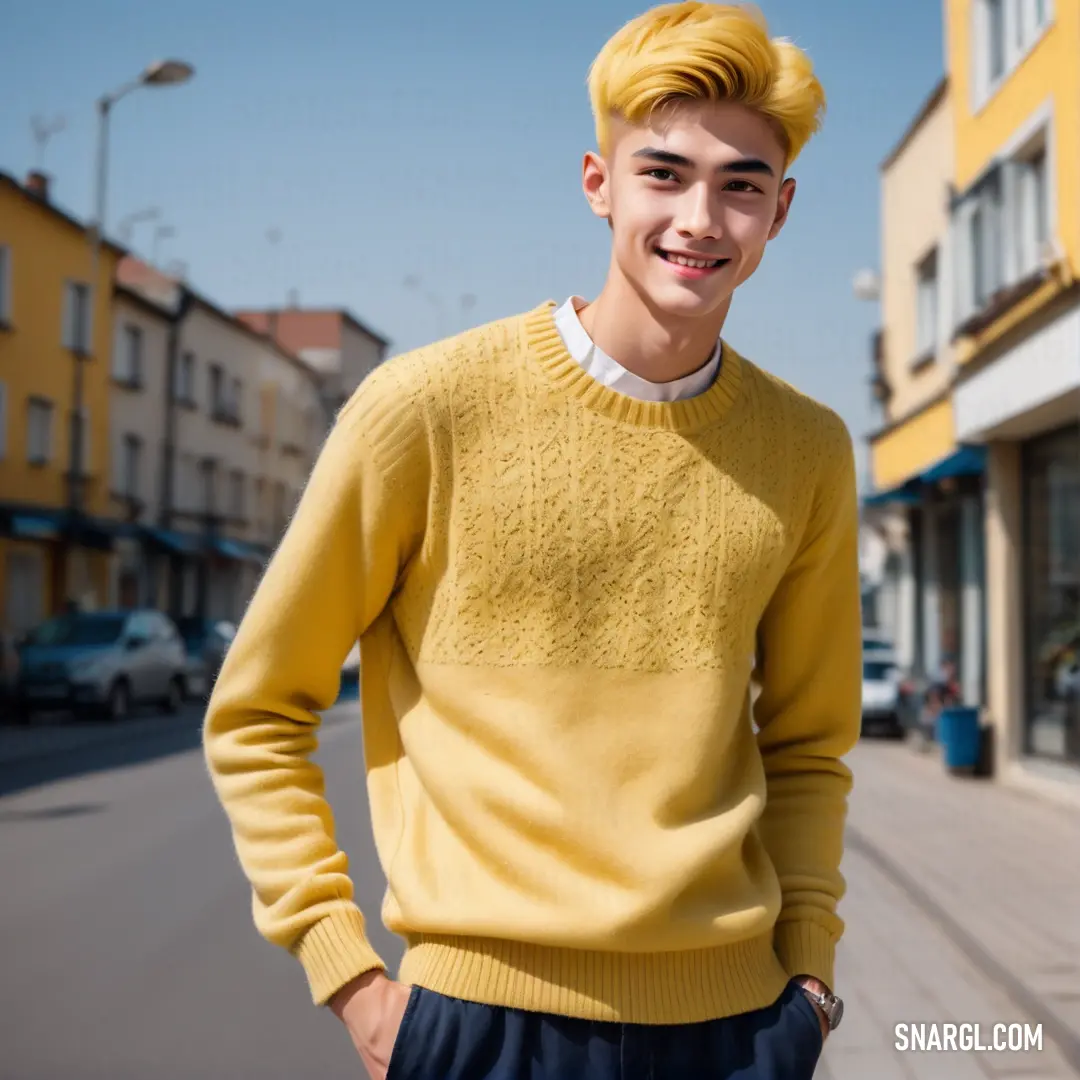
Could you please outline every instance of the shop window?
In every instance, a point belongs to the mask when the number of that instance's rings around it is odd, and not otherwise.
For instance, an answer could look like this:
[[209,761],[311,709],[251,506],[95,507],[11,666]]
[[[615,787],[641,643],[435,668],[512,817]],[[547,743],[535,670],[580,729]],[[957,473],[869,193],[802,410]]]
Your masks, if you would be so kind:
[[1027,705],[1026,750],[1035,755],[1080,762],[1080,542],[1080,423],[1025,444],[1023,474],[1025,497],[1025,594],[1027,654]]

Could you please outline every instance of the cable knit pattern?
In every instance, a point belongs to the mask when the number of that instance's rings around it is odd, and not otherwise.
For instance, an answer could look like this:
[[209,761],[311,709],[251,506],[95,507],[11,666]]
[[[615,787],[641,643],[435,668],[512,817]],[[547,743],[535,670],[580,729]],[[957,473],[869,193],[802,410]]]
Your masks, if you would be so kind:
[[[767,1005],[793,973],[830,981],[844,883],[839,868],[849,774],[840,760],[859,734],[860,653],[855,490],[851,440],[837,416],[750,363],[726,344],[719,377],[702,395],[676,402],[639,402],[598,384],[565,352],[549,304],[389,361],[369,377],[341,412],[294,518],[252,602],[214,691],[205,729],[208,761],[255,894],[258,929],[302,960],[317,1002],[380,960],[370,949],[309,751],[317,713],[333,700],[339,664],[357,637],[361,640],[365,754],[376,846],[389,882],[383,921],[409,943],[401,977],[453,996],[596,1018],[653,1023],[688,1022]],[[751,721],[750,674],[756,656],[763,688]]]

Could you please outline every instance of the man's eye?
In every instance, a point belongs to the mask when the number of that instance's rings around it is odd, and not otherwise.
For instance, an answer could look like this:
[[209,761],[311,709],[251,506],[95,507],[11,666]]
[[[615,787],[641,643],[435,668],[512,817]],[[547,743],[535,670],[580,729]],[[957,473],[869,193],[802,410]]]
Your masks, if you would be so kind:
[[[748,180],[731,180],[724,190],[733,190],[741,192],[758,192],[761,190]],[[733,189],[732,185],[737,185]]]
[[661,168],[654,168],[645,171],[644,175],[662,181],[668,181],[677,179],[676,175],[669,169]]

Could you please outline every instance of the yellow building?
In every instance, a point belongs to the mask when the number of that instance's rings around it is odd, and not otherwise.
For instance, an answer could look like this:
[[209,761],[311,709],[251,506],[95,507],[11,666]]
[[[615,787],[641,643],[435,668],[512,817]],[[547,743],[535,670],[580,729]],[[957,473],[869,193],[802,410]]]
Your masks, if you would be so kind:
[[[109,441],[108,430],[112,281],[120,251],[109,244],[102,249],[92,315],[89,311],[90,246],[85,227],[51,203],[47,177],[33,173],[25,185],[0,172],[0,627],[18,633],[73,600],[89,605],[104,604],[108,589],[108,529],[100,519],[108,512]],[[83,370],[82,515],[68,515],[75,366],[80,362]]]
[[[910,532],[915,667],[958,661],[966,703],[980,706],[993,735],[996,773],[1023,783],[1080,765],[1080,284],[1080,4],[1073,0],[945,0],[947,79],[912,126],[883,171],[882,347],[875,366],[886,405],[882,427],[870,440],[877,493],[867,501],[902,517]],[[947,190],[935,153],[947,164]]]

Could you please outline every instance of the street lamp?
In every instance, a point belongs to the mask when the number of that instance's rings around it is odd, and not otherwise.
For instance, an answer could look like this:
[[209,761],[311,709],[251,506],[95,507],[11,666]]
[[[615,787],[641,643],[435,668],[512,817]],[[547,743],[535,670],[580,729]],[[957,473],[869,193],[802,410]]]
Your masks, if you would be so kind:
[[853,278],[852,286],[855,297],[862,301],[873,302],[881,299],[881,284],[879,276],[873,269],[865,268],[858,271]]
[[[97,101],[98,124],[94,189],[94,217],[90,230],[90,272],[87,292],[85,325],[91,334],[95,309],[101,250],[105,225],[109,121],[112,107],[125,96],[140,87],[175,85],[188,81],[194,75],[194,68],[187,62],[169,59],[152,63],[135,79]],[[70,436],[69,509],[74,517],[82,511],[82,450],[83,362],[92,342],[76,339],[76,344]]]

